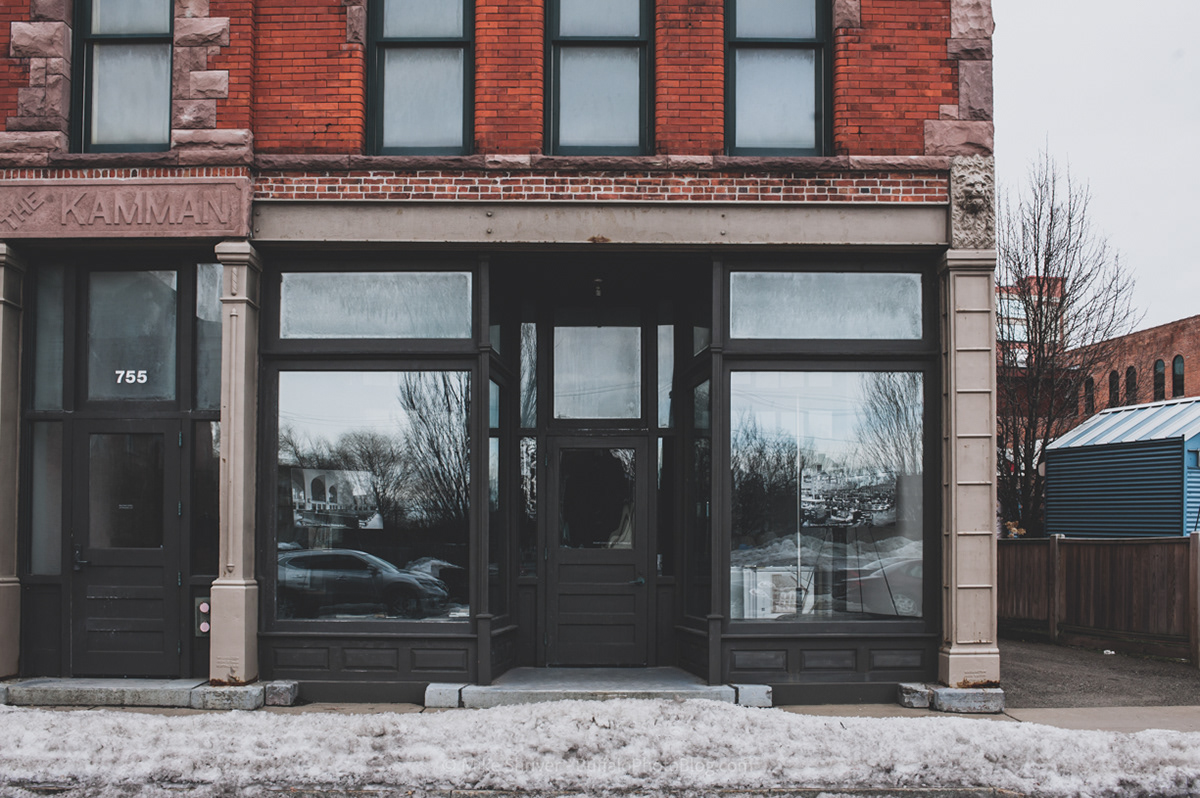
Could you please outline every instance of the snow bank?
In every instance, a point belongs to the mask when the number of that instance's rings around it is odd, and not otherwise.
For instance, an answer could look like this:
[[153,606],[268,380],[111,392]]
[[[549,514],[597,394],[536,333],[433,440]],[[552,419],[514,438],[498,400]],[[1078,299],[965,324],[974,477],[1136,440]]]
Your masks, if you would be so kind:
[[563,702],[472,711],[400,715],[225,713],[174,717],[113,711],[52,711],[0,706],[0,788],[32,783],[75,784],[69,794],[178,795],[180,785],[194,788],[187,795],[253,794],[259,788],[297,786],[345,788],[388,786],[421,789],[636,791],[638,795],[723,788],[995,787],[1041,796],[1179,796],[1200,794],[1200,735],[1155,730],[1133,734],[1069,731],[1044,726],[962,718],[874,719],[817,717],[703,701]]

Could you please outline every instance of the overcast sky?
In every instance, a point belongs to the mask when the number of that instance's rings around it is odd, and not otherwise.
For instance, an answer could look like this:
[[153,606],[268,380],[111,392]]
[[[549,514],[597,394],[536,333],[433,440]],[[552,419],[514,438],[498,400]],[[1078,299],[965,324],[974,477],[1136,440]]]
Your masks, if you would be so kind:
[[1200,250],[1194,240],[1200,233],[1200,18],[1198,0],[1160,0],[1138,4],[1106,0],[993,0],[997,175],[1001,189],[1016,189],[1042,148],[1091,185],[1093,221],[1134,272],[1138,284],[1133,303],[1145,313],[1140,329],[1200,313]]

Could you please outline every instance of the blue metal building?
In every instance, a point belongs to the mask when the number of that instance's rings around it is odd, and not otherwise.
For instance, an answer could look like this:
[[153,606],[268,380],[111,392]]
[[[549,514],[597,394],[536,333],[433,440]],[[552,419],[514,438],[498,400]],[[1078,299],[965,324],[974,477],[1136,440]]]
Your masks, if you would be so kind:
[[1125,537],[1184,536],[1200,531],[1200,398],[1189,398],[1104,410],[1048,446],[1045,461],[1046,533],[1090,537],[1115,536]]

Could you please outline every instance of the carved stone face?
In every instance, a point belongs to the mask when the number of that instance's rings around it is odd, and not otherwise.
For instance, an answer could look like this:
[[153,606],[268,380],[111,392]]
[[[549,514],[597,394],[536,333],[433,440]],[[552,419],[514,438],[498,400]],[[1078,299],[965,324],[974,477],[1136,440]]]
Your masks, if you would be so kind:
[[981,213],[987,210],[989,202],[988,182],[985,176],[980,174],[969,174],[965,178],[963,186],[963,203],[964,209],[973,214]]

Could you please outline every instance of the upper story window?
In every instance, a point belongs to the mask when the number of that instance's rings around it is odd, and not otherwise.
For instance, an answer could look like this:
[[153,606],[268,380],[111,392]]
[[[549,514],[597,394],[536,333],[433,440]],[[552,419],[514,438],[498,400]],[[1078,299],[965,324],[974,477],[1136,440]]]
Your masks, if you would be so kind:
[[1120,406],[1120,380],[1117,370],[1112,370],[1109,375],[1108,382],[1109,382],[1108,391],[1108,406],[1111,408]]
[[371,4],[370,49],[372,83],[371,101],[370,151],[381,154],[463,154],[470,151],[470,129],[471,17],[469,0],[383,0]]
[[1165,399],[1165,365],[1163,360],[1159,359],[1154,362],[1153,379],[1153,401],[1161,401]]
[[828,4],[825,0],[728,0],[726,17],[728,46],[727,74],[727,145],[732,155],[779,154],[818,155],[824,152],[830,50]]
[[1084,386],[1084,413],[1089,416],[1095,413],[1095,382],[1092,377],[1088,377],[1085,381]]
[[1178,355],[1173,358],[1172,391],[1172,398],[1180,397],[1184,396],[1185,391],[1184,386],[1184,361],[1182,355]]
[[1138,397],[1137,376],[1135,367],[1130,366],[1126,369],[1125,378],[1125,405],[1133,405],[1138,403]]
[[77,4],[79,40],[76,75],[76,107],[83,110],[74,120],[76,149],[95,152],[157,151],[170,148],[173,3],[169,0],[92,0]]
[[610,0],[600,3],[589,0],[552,0],[549,4],[549,37],[551,48],[548,88],[550,148],[554,154],[642,154],[649,150],[649,4],[644,0]]

